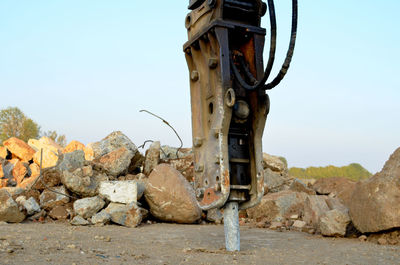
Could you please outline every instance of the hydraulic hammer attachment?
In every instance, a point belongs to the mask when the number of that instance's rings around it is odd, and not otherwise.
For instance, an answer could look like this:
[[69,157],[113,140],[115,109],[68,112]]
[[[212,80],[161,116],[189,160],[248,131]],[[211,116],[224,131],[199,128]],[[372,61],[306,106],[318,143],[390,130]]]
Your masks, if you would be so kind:
[[278,76],[271,83],[266,84],[274,62],[276,39],[276,20],[273,0],[268,0],[268,7],[271,29],[271,40],[269,58],[266,69],[264,71],[263,54],[266,30],[260,27],[261,19],[267,12],[267,5],[260,0],[191,0],[188,7],[191,11],[185,20],[189,40],[183,46],[190,74],[191,103],[192,113],[192,131],[194,152],[195,190],[200,207],[204,210],[225,207],[226,212],[236,211],[255,206],[261,199],[264,194],[264,174],[262,162],[262,137],[270,105],[269,98],[265,91],[279,84],[289,67],[295,43],[297,24],[297,0],[293,0],[293,13],[292,36],[286,60]]

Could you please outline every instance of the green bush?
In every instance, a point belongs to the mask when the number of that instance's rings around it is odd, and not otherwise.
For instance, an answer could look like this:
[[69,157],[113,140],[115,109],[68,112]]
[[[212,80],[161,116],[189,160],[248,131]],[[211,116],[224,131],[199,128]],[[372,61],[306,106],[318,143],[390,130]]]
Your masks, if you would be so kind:
[[355,163],[349,164],[351,165],[340,167],[332,166],[332,165],[325,167],[310,167],[305,169],[293,167],[289,169],[289,174],[295,178],[310,179],[315,179],[331,177],[342,177],[357,181],[363,179],[368,178],[373,175],[369,172],[359,164]]

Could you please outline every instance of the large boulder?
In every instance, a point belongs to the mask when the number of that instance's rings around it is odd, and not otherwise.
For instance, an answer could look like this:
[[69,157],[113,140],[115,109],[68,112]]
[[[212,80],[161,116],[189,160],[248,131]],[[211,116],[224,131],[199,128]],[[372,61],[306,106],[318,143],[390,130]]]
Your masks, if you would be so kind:
[[289,218],[293,215],[302,215],[304,208],[304,204],[308,194],[286,190],[275,193],[271,193],[264,196],[259,204],[255,207],[247,209],[247,213],[248,217],[257,221],[265,220],[271,222],[281,222]]
[[363,233],[372,232],[377,232],[400,227],[400,147],[391,156],[381,171],[369,179],[357,183],[351,198],[349,206],[350,214],[352,220],[356,228]]
[[134,157],[134,153],[130,150],[125,147],[120,148],[112,151],[94,160],[94,162],[99,164],[106,170],[108,175],[115,176],[115,177],[128,172],[129,166],[131,163],[132,158]]
[[21,160],[25,162],[32,160],[34,153],[35,155],[35,150],[32,148],[26,143],[18,138],[13,137],[3,142],[4,147],[6,147],[10,152]]
[[91,144],[90,148],[93,150],[93,155],[95,159],[99,158],[109,153],[119,149],[122,147],[124,147],[133,153],[133,156],[137,151],[138,149],[132,141],[120,131],[115,131],[117,132],[113,132],[105,138],[98,142]]
[[201,216],[201,210],[198,205],[193,188],[183,176],[174,168],[167,164],[160,164],[154,168],[149,177],[145,193],[145,197],[150,207],[151,214],[157,218],[163,221],[182,223],[195,223]]
[[21,222],[26,218],[25,214],[20,211],[19,208],[18,204],[14,201],[10,193],[4,189],[0,189],[0,221],[13,223],[17,223]]

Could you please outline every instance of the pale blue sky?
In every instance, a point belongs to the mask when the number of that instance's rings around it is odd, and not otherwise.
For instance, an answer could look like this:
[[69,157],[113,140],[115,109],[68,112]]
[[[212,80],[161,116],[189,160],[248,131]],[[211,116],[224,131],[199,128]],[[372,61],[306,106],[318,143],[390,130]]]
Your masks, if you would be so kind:
[[[177,146],[179,142],[170,129],[158,120],[138,111],[144,108],[156,113],[168,120],[179,132],[186,146],[191,146],[190,103],[188,72],[182,49],[187,37],[184,25],[188,1],[86,0],[0,0],[0,107],[17,106],[46,130],[55,130],[66,135],[68,140],[80,140],[86,144],[101,139],[113,130],[121,130],[140,146],[145,139],[159,139],[162,143]],[[282,84],[270,92],[271,110],[263,140],[265,152],[285,156],[291,166],[323,166],[331,164],[341,166],[357,161],[373,172],[379,171],[389,156],[400,144],[399,104],[400,98],[399,64],[400,54],[399,18],[400,0],[328,1],[300,0],[298,41],[291,69]],[[278,50],[275,74],[283,61],[289,39],[291,0],[282,0],[275,3],[278,15]],[[264,26],[269,28],[265,18]]]

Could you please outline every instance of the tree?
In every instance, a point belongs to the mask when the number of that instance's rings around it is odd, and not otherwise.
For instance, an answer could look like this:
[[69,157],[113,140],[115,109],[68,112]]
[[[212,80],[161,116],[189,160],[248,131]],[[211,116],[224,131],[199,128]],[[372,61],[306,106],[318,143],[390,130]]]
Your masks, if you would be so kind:
[[39,136],[40,126],[31,119],[25,116],[25,115],[19,108],[15,107],[9,107],[0,111],[0,143],[12,137],[16,137],[26,142],[27,141],[32,138],[36,138]]
[[66,136],[64,135],[58,135],[56,131],[48,131],[44,133],[43,136],[46,136],[50,138],[58,144],[63,147],[67,146],[66,145]]

